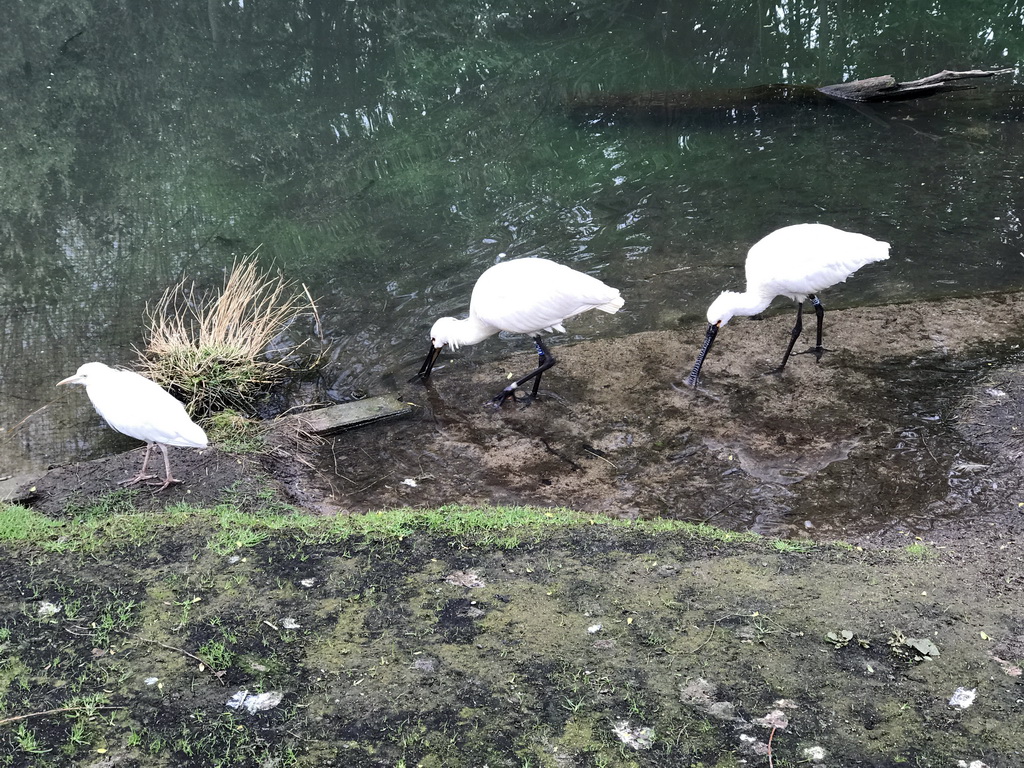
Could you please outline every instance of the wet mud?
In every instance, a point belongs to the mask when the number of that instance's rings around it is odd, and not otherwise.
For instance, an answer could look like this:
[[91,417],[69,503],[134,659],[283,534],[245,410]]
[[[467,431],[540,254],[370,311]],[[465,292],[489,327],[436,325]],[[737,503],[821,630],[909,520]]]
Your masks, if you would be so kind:
[[[329,512],[352,512],[404,506],[429,507],[452,502],[560,506],[630,518],[670,517],[773,535],[878,540],[909,533],[934,535],[987,523],[1019,526],[1022,476],[1017,465],[1020,349],[1024,336],[1024,298],[1016,294],[826,312],[823,357],[795,353],[782,375],[769,374],[780,362],[794,318],[787,307],[760,318],[736,318],[721,330],[696,391],[683,385],[703,336],[703,326],[694,324],[617,339],[551,345],[559,363],[545,375],[537,403],[493,408],[486,400],[535,363],[527,340],[521,354],[495,360],[481,347],[446,354],[427,386],[400,384],[403,398],[419,406],[414,417],[340,435],[322,450],[317,477],[294,483],[293,492],[302,502]],[[796,349],[813,338],[813,318]]]

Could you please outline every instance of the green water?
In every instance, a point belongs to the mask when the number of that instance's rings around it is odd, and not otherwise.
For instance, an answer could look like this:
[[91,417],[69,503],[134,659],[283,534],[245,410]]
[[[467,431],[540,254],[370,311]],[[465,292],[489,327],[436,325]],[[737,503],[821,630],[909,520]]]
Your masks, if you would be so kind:
[[[781,225],[819,220],[892,242],[892,260],[830,295],[830,307],[1024,287],[1019,192],[1023,181],[1020,91],[1014,74],[978,82],[977,89],[915,102],[860,108],[754,107],[664,120],[618,114],[574,115],[565,104],[579,94],[742,88],[767,83],[824,84],[888,73],[906,81],[942,70],[1014,67],[1024,51],[1024,10],[1012,2],[537,2],[247,2],[7,1],[0,13],[0,425],[9,430],[0,444],[0,474],[91,456],[133,444],[105,430],[82,393],[57,393],[52,385],[90,359],[130,365],[144,340],[144,307],[182,277],[218,287],[233,260],[260,246],[262,263],[311,288],[329,345],[324,374],[304,398],[337,399],[381,391],[416,372],[433,318],[465,311],[475,276],[498,258],[545,255],[594,274],[622,289],[627,304],[614,331],[621,334],[698,319],[717,291],[742,284],[742,260],[749,244]],[[475,354],[503,355],[516,341],[494,340]]]

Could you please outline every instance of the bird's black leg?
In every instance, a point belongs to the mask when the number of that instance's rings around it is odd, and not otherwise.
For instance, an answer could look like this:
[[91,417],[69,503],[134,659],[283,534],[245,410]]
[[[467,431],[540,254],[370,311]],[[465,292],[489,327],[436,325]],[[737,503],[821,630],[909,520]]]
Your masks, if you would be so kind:
[[812,351],[815,353],[816,361],[820,361],[823,352],[827,351],[823,346],[823,338],[822,334],[823,324],[824,308],[817,296],[811,295],[812,302],[815,310],[817,321],[817,327],[816,346]]
[[817,326],[816,345],[803,352],[798,354],[814,354],[817,362],[819,362],[824,352],[828,351],[823,345],[823,337],[822,332],[823,326],[824,308],[819,299],[814,294],[807,297],[811,300],[815,311],[817,322]]
[[538,393],[539,385],[543,371],[551,367],[554,363],[553,357],[548,365],[549,353],[543,344],[539,336],[534,338],[538,354],[538,366],[531,395],[531,399],[535,399]]
[[772,373],[781,373],[785,367],[795,344],[802,331],[802,316],[803,302],[799,302],[798,307],[796,323],[791,333],[791,339],[788,346],[780,366]]
[[537,397],[540,379],[543,373],[556,363],[556,359],[544,345],[540,336],[533,337],[538,353],[538,368],[522,377],[506,387],[491,402],[500,407],[508,397],[516,400],[516,390],[531,379],[534,379],[534,385],[531,394],[527,400],[527,404]]

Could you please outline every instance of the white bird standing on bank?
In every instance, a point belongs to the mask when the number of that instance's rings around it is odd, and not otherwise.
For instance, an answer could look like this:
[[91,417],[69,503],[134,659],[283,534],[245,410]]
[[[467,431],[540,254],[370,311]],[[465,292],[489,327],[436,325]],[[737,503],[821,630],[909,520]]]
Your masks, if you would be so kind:
[[888,259],[889,244],[861,234],[843,231],[824,224],[799,224],[777,229],[750,247],[746,261],[746,292],[724,291],[709,307],[707,317],[709,324],[703,345],[686,383],[695,388],[705,358],[720,328],[736,315],[749,316],[761,313],[777,295],[788,296],[797,302],[797,320],[787,349],[777,372],[783,371],[802,328],[802,312],[804,300],[811,298],[817,318],[817,345],[811,349],[819,360],[825,349],[822,345],[822,327],[824,308],[815,294],[845,280],[865,264]]
[[469,318],[442,317],[431,328],[431,349],[419,372],[412,380],[427,380],[442,348],[448,343],[453,348],[475,344],[501,331],[527,334],[533,337],[539,357],[538,367],[504,388],[492,401],[499,406],[510,396],[514,401],[516,390],[533,378],[533,386],[529,401],[536,397],[542,374],[557,362],[541,341],[541,332],[566,332],[562,324],[566,319],[592,309],[615,314],[625,303],[618,290],[589,275],[543,258],[523,258],[499,263],[489,268],[478,278],[471,296]]
[[83,384],[95,409],[111,428],[121,433],[146,442],[147,446],[142,466],[137,476],[122,483],[126,485],[157,477],[145,474],[152,447],[157,444],[163,453],[165,466],[165,479],[158,491],[180,481],[172,477],[167,450],[167,446],[206,448],[209,443],[204,430],[192,421],[181,402],[153,381],[132,371],[111,368],[100,362],[91,362],[82,365],[75,374],[58,382],[57,386],[68,384]]

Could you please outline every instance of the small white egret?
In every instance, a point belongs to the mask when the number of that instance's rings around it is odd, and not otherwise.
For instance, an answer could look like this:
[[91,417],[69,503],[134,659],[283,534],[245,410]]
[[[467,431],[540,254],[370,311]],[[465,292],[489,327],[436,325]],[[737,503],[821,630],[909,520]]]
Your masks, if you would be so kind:
[[181,402],[153,381],[132,371],[111,368],[100,362],[91,362],[82,365],[74,375],[60,381],[57,385],[76,384],[84,385],[94,408],[110,427],[119,432],[147,443],[143,463],[138,475],[122,484],[132,484],[156,477],[145,474],[152,447],[157,444],[163,453],[165,466],[165,479],[158,491],[178,482],[172,475],[166,446],[206,448],[209,443],[204,430],[192,421]]
[[763,312],[777,295],[788,296],[797,302],[797,317],[787,349],[777,372],[783,371],[802,328],[802,312],[804,300],[811,298],[817,318],[816,346],[811,349],[819,360],[825,349],[822,344],[822,326],[824,309],[816,294],[829,287],[845,280],[865,264],[888,259],[889,244],[858,233],[843,231],[824,224],[799,224],[781,228],[764,237],[750,248],[746,261],[746,290],[742,292],[724,291],[709,307],[707,317],[709,324],[702,347],[686,383],[695,388],[705,358],[720,328],[736,315],[749,316]]
[[566,332],[562,324],[566,319],[591,309],[615,314],[625,303],[619,291],[591,276],[546,259],[532,257],[501,262],[489,268],[478,278],[471,296],[469,318],[442,317],[431,328],[431,348],[419,372],[412,380],[427,380],[442,348],[449,343],[454,350],[460,346],[475,344],[501,331],[527,334],[533,337],[539,357],[538,367],[504,388],[492,401],[499,406],[508,398],[516,399],[516,390],[532,378],[533,386],[528,402],[536,397],[542,374],[557,362],[542,342],[540,332]]

